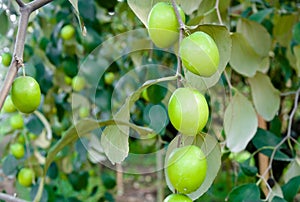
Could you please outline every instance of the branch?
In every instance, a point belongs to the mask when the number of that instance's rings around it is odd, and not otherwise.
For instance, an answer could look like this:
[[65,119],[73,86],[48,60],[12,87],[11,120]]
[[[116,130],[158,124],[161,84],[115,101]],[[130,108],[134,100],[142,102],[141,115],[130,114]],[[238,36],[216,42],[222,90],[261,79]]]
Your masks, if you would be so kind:
[[216,0],[215,8],[217,13],[218,19],[220,24],[223,25],[223,23],[220,12],[219,7],[219,0]]
[[20,199],[10,195],[4,193],[0,193],[0,199],[5,201],[12,202],[27,202],[27,201]]
[[23,57],[24,47],[26,36],[27,27],[30,14],[37,9],[52,1],[53,0],[36,0],[27,4],[25,4],[20,0],[16,0],[16,1],[20,7],[20,14],[18,30],[16,38],[13,56],[13,60],[10,65],[8,72],[5,78],[4,83],[0,91],[0,110],[1,110],[4,102],[8,94],[14,79],[19,69],[23,64]]

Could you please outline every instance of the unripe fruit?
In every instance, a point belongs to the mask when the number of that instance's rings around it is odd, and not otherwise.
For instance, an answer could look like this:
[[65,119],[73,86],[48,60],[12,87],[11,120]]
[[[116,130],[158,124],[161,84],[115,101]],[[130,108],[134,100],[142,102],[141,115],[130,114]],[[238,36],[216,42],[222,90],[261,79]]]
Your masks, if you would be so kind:
[[72,80],[72,87],[74,91],[81,91],[85,86],[85,79],[83,77],[79,76],[75,76]]
[[219,58],[219,53],[218,48],[213,39],[207,34],[203,32],[199,31],[194,33],[183,39],[180,45],[179,53],[182,60],[184,66],[191,72],[200,76],[209,77],[213,75],[217,71],[219,64],[220,59]]
[[23,113],[31,113],[37,109],[40,104],[41,98],[41,92],[40,87],[36,80],[34,78],[27,76],[21,76],[14,80],[11,91],[11,96],[13,103],[18,110]]
[[[169,47],[175,43],[178,39],[179,35],[179,31],[180,27],[177,19],[176,14],[171,4],[169,3],[164,2],[160,2],[156,4],[155,4],[151,10],[148,17],[148,31],[151,39],[155,45],[161,48],[165,48]],[[182,9],[178,6],[179,11],[183,24],[185,21],[185,15]]]
[[2,56],[2,64],[6,67],[8,67],[10,64],[12,59],[12,55],[9,53],[3,53]]
[[22,129],[24,125],[24,121],[22,115],[20,114],[16,114],[10,117],[10,124],[13,130],[14,129]]
[[61,30],[61,36],[64,40],[68,40],[72,38],[74,36],[75,32],[75,30],[73,26],[71,25],[65,25]]
[[82,118],[86,118],[89,114],[89,109],[86,107],[81,107],[79,110],[79,117]]
[[162,202],[192,202],[192,200],[188,197],[186,195],[180,194],[172,194],[168,196],[164,199],[164,201]]
[[8,95],[4,103],[3,107],[3,111],[7,113],[15,112],[16,110],[16,109],[13,103],[10,95]]
[[25,150],[23,145],[19,143],[15,143],[10,146],[10,151],[13,156],[15,156],[15,158],[19,159],[23,157],[24,157],[25,153]]
[[35,175],[33,170],[28,168],[22,168],[18,174],[17,178],[19,183],[24,186],[27,187],[31,185],[34,178],[34,174]]
[[180,193],[187,194],[191,193],[195,191],[200,187],[204,180],[206,176],[207,168],[207,163],[206,158],[204,154],[200,148],[194,145],[188,145],[190,146],[185,146],[174,150],[169,157],[167,161],[167,174],[171,183],[176,190]]
[[179,88],[175,90],[170,98],[168,106],[168,112],[170,120],[173,126],[180,132],[184,135],[192,136],[198,134],[205,126],[208,120],[209,111],[207,103],[205,97],[201,93],[196,90],[189,88]]
[[110,85],[112,84],[115,78],[114,73],[113,72],[109,72],[105,74],[104,79],[105,84]]

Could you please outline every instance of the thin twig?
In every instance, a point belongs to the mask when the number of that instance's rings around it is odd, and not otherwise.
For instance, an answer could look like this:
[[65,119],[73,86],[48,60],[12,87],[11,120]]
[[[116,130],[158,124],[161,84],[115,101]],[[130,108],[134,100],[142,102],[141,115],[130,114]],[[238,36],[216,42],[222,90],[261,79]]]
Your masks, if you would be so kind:
[[28,202],[24,200],[18,198],[4,193],[0,193],[0,199],[5,201],[12,202]]
[[[185,27],[185,25],[183,21],[179,12],[178,7],[175,1],[176,0],[171,0],[172,5],[176,15],[177,21],[178,19],[179,29],[179,39],[178,44],[180,45],[181,42],[183,38],[183,34]],[[182,61],[178,53],[177,54],[177,70],[176,74],[179,75],[183,74],[182,73]],[[177,80],[177,86],[180,87],[181,87],[181,76],[179,76]]]
[[16,0],[16,1],[20,8],[24,7],[25,5],[23,1],[21,0]]
[[219,0],[216,0],[215,8],[217,13],[219,23],[222,25],[223,25],[223,23],[220,12],[219,7]]
[[233,87],[231,83],[230,79],[225,69],[223,72],[223,73],[227,82],[227,83],[229,87],[229,92],[230,100],[232,100],[232,91]]

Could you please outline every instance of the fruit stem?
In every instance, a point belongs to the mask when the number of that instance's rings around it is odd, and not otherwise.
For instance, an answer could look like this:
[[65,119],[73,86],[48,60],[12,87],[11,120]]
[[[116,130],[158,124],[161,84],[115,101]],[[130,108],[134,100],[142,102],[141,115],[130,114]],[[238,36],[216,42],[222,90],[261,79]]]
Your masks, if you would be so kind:
[[[179,47],[183,37],[183,33],[185,29],[185,24],[183,22],[180,14],[176,3],[175,0],[171,0],[172,6],[175,12],[176,16],[179,26],[179,42],[178,40]],[[181,81],[182,65],[182,61],[179,55],[179,53],[177,53],[177,70],[176,74],[179,75],[177,81],[177,87],[181,87]],[[179,48],[178,49],[179,51]]]
[[219,7],[219,0],[216,0],[216,2],[215,7],[218,18],[219,23],[222,25],[223,25],[223,23],[220,12]]

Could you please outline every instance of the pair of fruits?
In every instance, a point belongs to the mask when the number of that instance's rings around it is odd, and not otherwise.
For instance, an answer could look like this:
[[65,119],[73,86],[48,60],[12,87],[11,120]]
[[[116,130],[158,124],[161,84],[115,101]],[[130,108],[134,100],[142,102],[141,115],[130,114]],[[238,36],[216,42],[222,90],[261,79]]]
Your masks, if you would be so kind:
[[[219,64],[219,53],[217,45],[214,41],[209,35],[201,31],[197,31],[192,34],[186,37],[181,41],[179,50],[179,54],[186,69],[197,75],[201,76],[208,77],[212,76],[217,71]],[[179,33],[180,27],[175,11],[170,3],[163,2],[159,2],[152,8],[148,17],[148,28],[149,34],[151,39],[155,45],[161,48],[167,48],[174,44],[179,38]],[[178,9],[182,22],[185,23],[185,16],[183,11],[178,5]]]
[[[208,120],[209,110],[205,97],[199,91],[189,88],[177,88],[170,98],[168,106],[168,112],[171,123],[176,129],[184,135],[193,136],[198,135],[205,126]],[[166,171],[169,179],[174,188],[181,194],[188,194],[197,190],[201,185],[205,179],[207,168],[207,161],[205,155],[200,148],[194,145],[189,145],[174,150],[168,158]],[[187,196],[183,195],[174,194],[169,196],[165,200],[165,202],[176,201],[191,201]]]

